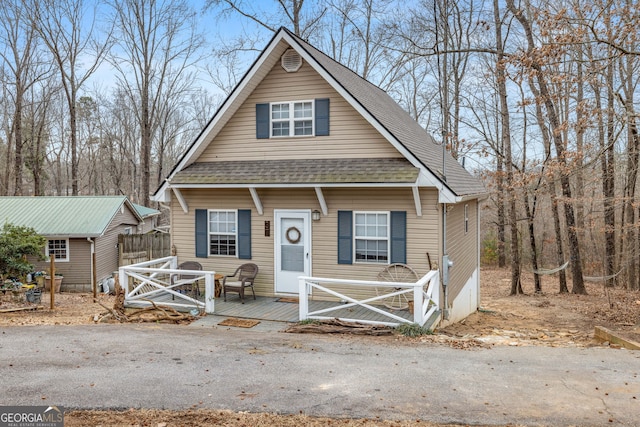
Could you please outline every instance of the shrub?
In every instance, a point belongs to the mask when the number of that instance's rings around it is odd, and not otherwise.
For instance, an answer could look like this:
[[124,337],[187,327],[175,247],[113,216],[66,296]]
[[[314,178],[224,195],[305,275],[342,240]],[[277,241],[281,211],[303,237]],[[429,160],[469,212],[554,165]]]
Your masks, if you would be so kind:
[[0,232],[0,279],[24,277],[33,270],[34,266],[28,261],[27,256],[34,256],[39,259],[43,259],[43,250],[47,241],[46,238],[40,235],[32,228],[5,223]]
[[493,265],[497,264],[498,258],[498,242],[496,237],[492,235],[489,235],[484,237],[482,241],[481,258],[481,263],[484,265]]

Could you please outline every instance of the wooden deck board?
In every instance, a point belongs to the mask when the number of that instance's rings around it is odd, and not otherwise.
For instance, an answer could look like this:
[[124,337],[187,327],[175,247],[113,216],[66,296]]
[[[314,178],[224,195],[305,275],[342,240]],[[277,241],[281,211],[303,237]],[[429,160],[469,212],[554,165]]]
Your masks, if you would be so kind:
[[[226,302],[222,298],[216,298],[214,304],[215,315],[276,321],[299,322],[299,307],[298,303],[278,301],[279,297],[258,297],[254,301],[252,295],[245,296],[245,304],[242,304],[238,296],[233,294],[228,297]],[[372,311],[360,306],[352,306],[347,308],[340,309],[323,314],[328,317],[338,317],[377,322],[388,322],[394,320],[381,314]],[[335,306],[336,302],[310,300],[309,305],[309,312]],[[172,295],[162,294],[156,296],[153,301],[160,304],[165,303],[187,303],[180,300],[179,296],[172,300]],[[412,320],[412,315],[406,310],[396,310],[390,312],[405,319]],[[199,299],[204,302],[204,298],[202,294]],[[127,306],[132,306],[131,302],[126,302]],[[185,307],[183,311],[187,311],[191,308]]]

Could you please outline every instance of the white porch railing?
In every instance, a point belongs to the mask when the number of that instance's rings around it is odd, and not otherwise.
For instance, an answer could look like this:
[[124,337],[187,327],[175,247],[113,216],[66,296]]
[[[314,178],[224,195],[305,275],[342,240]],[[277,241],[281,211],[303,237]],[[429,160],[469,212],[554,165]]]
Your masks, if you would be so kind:
[[[423,326],[439,307],[439,270],[432,270],[416,282],[411,283],[363,281],[299,276],[299,320],[314,319],[323,320],[337,318],[346,321],[373,324],[382,324],[395,327],[403,323],[414,323]],[[348,318],[337,316],[332,316],[328,313],[354,306],[359,306],[389,318],[391,320],[382,322]],[[414,309],[412,320],[408,320],[393,313],[393,310],[387,308],[382,304],[385,299],[392,298],[399,295],[406,295],[409,299],[413,299]],[[337,298],[335,306],[309,312],[309,297],[314,289]],[[360,300],[332,289],[336,285],[343,288],[370,288],[379,292],[377,296]],[[388,289],[388,292],[380,292],[380,289]]]
[[[150,306],[152,299],[156,303],[173,307],[177,309],[184,308],[203,308],[206,313],[210,314],[214,312],[214,282],[215,271],[185,270],[177,268],[177,257],[170,256],[119,268],[119,277],[120,285],[125,289],[125,305]],[[175,290],[174,288],[190,284],[199,280],[204,280],[205,286],[205,298],[203,302]],[[194,276],[190,279],[185,279],[172,283],[171,279],[172,275],[185,275]]]

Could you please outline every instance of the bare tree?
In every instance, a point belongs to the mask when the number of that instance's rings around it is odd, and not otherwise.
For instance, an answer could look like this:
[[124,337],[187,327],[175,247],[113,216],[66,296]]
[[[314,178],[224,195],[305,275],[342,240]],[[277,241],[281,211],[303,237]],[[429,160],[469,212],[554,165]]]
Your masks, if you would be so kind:
[[321,1],[307,0],[272,0],[273,7],[266,7],[262,4],[245,0],[208,0],[204,9],[215,9],[220,17],[239,16],[252,22],[272,33],[276,32],[280,26],[288,27],[297,35],[307,40],[315,30],[327,9]]
[[504,151],[505,180],[506,184],[504,188],[506,194],[507,216],[507,221],[509,225],[510,234],[511,278],[511,295],[522,293],[521,280],[521,265],[517,223],[516,196],[513,184],[513,163],[510,122],[510,118],[505,68],[507,64],[503,44],[502,23],[503,19],[501,15],[498,0],[493,0],[496,52],[496,81],[499,101],[501,130],[501,147]]
[[[10,96],[13,111],[7,143],[8,147],[7,153],[12,155],[8,160],[4,178],[8,182],[9,174],[13,171],[14,181],[12,195],[23,195],[24,143],[23,127],[25,100],[26,94],[34,84],[40,80],[47,71],[39,57],[37,33],[33,23],[29,18],[28,11],[23,8],[20,0],[7,0],[0,3],[0,45],[4,47],[0,51],[0,57],[4,69],[2,83],[8,89],[6,95]],[[13,145],[13,151],[9,148]]]
[[26,6],[30,9],[34,24],[44,42],[50,50],[59,73],[69,112],[69,123],[71,158],[71,179],[72,195],[78,195],[78,159],[77,104],[79,94],[82,86],[96,70],[103,60],[108,49],[110,41],[108,32],[102,39],[98,39],[96,25],[99,18],[97,14],[97,3],[83,0],[23,0]]
[[118,73],[118,85],[130,104],[135,106],[136,117],[141,132],[140,139],[140,164],[141,182],[139,191],[140,203],[149,205],[153,161],[152,156],[152,146],[161,118],[160,112],[163,103],[175,97],[183,96],[194,80],[188,71],[198,59],[198,52],[202,43],[194,22],[195,13],[185,1],[160,0],[116,0],[112,3],[115,13],[115,25],[118,42],[110,61]]
[[26,112],[24,121],[25,125],[25,138],[24,142],[25,154],[24,158],[25,162],[25,166],[31,173],[33,180],[33,195],[39,196],[45,194],[46,187],[45,186],[49,174],[46,169],[47,164],[46,161],[47,151],[50,141],[50,136],[49,129],[52,111],[52,97],[59,91],[59,87],[54,80],[53,76],[49,75],[47,79],[39,82],[31,87],[29,94],[29,102],[26,108]]
[[539,99],[545,108],[545,113],[550,129],[558,163],[561,167],[560,180],[564,200],[563,204],[566,230],[571,258],[571,265],[573,276],[573,282],[572,293],[586,294],[582,270],[582,261],[580,255],[580,248],[575,225],[575,218],[571,188],[567,166],[566,143],[562,137],[562,125],[558,116],[558,110],[547,83],[548,76],[543,69],[541,61],[544,57],[544,53],[536,49],[532,25],[522,9],[516,7],[513,0],[506,0],[506,6],[522,26],[527,41],[526,50],[523,54],[521,63],[531,70],[540,95]]

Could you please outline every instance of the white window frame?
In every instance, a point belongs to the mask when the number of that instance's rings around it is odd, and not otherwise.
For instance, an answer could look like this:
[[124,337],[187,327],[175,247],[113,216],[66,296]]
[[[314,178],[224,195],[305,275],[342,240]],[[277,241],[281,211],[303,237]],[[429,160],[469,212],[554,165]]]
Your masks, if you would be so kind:
[[[315,136],[315,100],[299,100],[298,101],[270,102],[269,115],[269,132],[270,138],[289,138],[293,137],[297,138],[304,137],[310,137]],[[311,110],[311,117],[295,118],[295,108],[296,104],[304,104],[306,103],[310,104]],[[311,121],[311,134],[295,135],[295,123],[305,121]],[[285,119],[273,119],[273,112],[274,106],[279,106],[282,105],[288,105],[289,117]],[[284,135],[274,135],[274,123],[288,123],[288,134]]]
[[64,241],[65,243],[66,258],[61,258],[55,257],[55,262],[69,262],[70,260],[70,248],[69,239],[67,238],[48,238],[47,240],[46,251],[45,253],[48,258],[50,257],[50,248],[49,246],[51,241]]
[[469,230],[469,213],[468,215],[469,206],[470,205],[466,204],[464,206],[464,230],[465,234],[467,234]]
[[[353,257],[354,263],[371,264],[386,265],[390,264],[391,252],[391,235],[390,237],[391,229],[390,220],[391,216],[390,211],[353,211]],[[383,238],[378,236],[358,236],[357,231],[356,220],[358,215],[386,215],[386,237]],[[387,244],[386,252],[387,256],[387,261],[371,261],[358,259],[357,254],[357,240],[374,241],[379,241],[386,240]]]
[[[237,210],[229,209],[208,209],[207,212],[207,246],[208,256],[219,257],[231,257],[238,258],[238,215]],[[233,213],[234,219],[235,228],[233,232],[213,232],[211,229],[211,213]],[[212,235],[219,235],[234,236],[235,243],[234,254],[216,254],[211,252],[212,241],[211,239]]]

